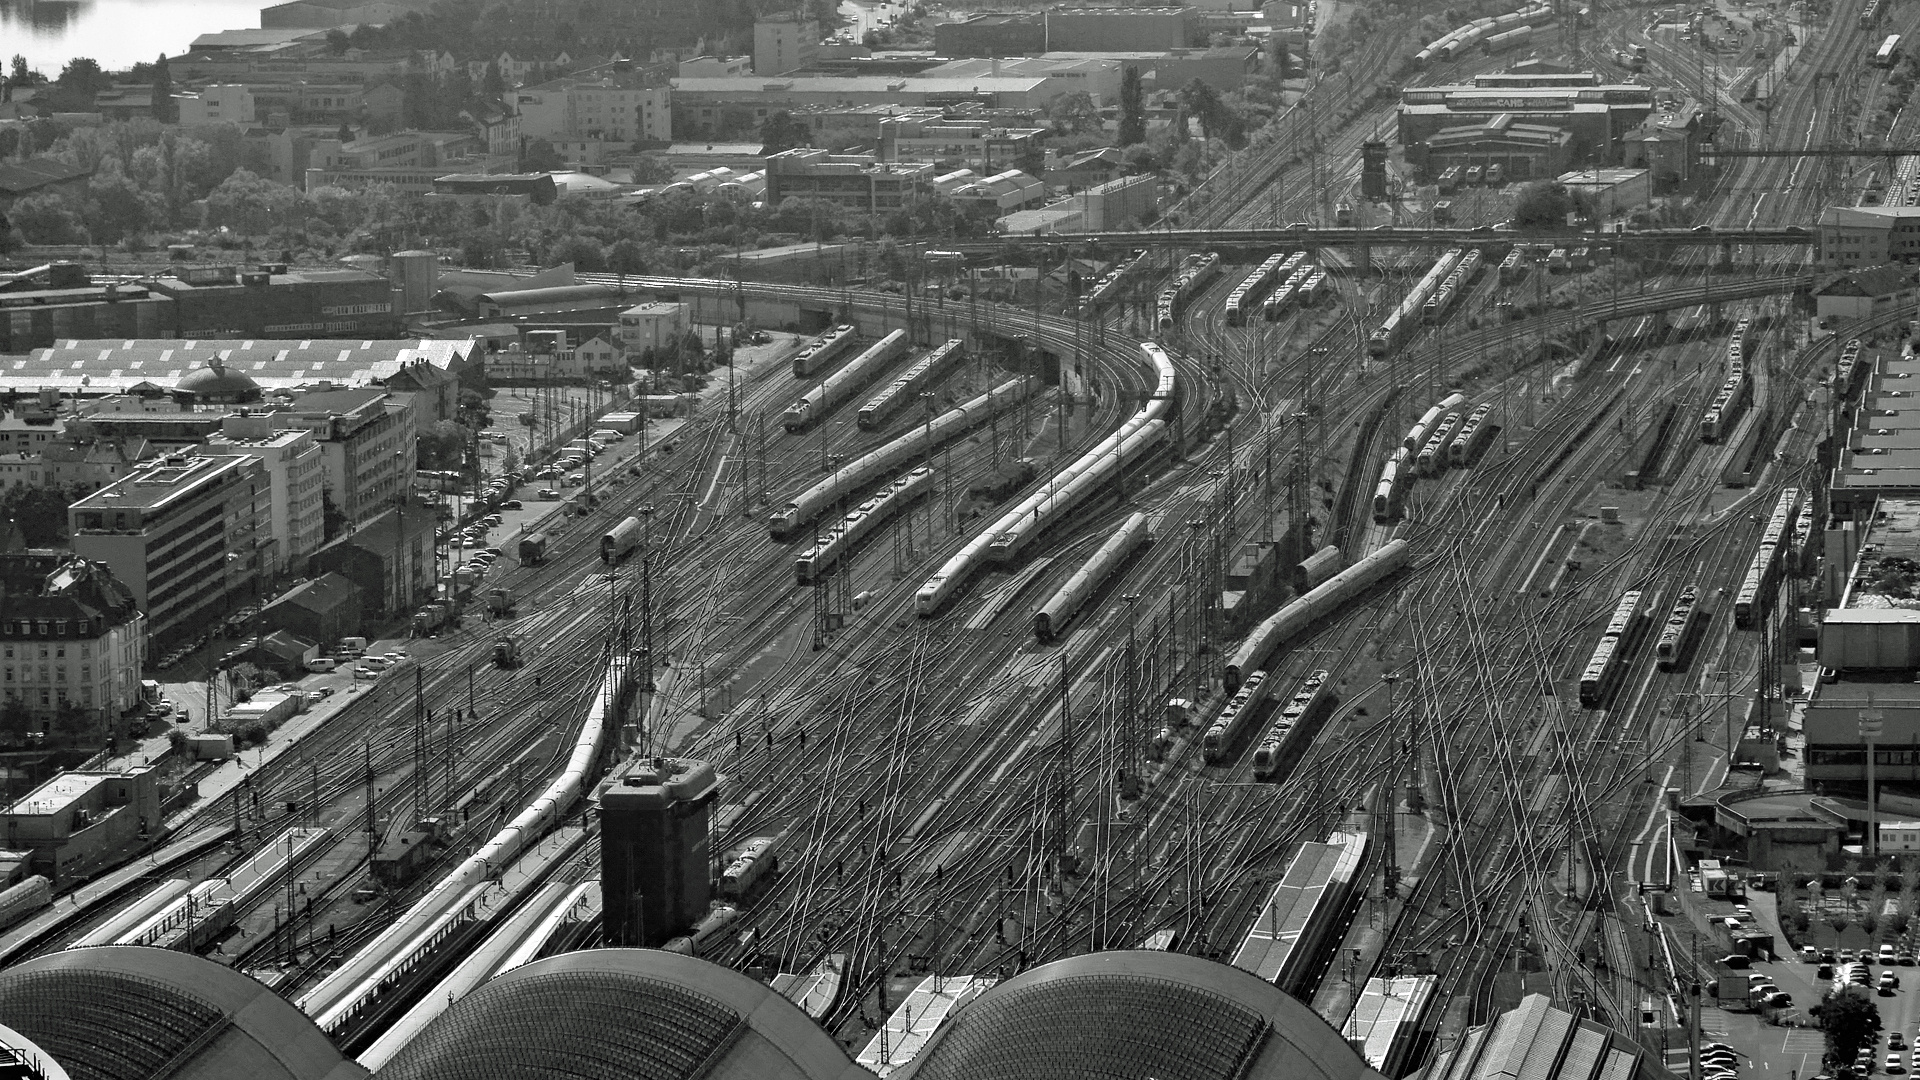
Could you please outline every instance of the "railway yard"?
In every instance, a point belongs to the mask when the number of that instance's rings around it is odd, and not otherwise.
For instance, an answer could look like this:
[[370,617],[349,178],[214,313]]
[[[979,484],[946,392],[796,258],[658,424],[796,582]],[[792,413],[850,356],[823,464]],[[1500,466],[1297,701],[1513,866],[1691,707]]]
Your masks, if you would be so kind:
[[[694,305],[697,322],[732,324],[753,302],[800,318],[675,429],[593,482],[598,502],[575,517],[555,502],[544,559],[502,558],[494,579],[519,597],[512,662],[496,662],[497,626],[426,638],[328,720],[167,824],[212,845],[131,875],[111,898],[47,910],[0,941],[9,961],[116,940],[196,950],[267,982],[371,1067],[432,1015],[449,972],[476,949],[557,951],[603,944],[597,787],[611,760],[668,757],[708,762],[717,786],[709,841],[717,906],[670,945],[760,977],[829,970],[834,989],[808,1008],[846,1046],[862,1046],[926,973],[1010,976],[1063,956],[1147,946],[1254,969],[1343,1028],[1373,976],[1434,975],[1433,1002],[1410,1037],[1445,1045],[1534,989],[1627,1032],[1649,1011],[1703,1039],[1686,991],[1708,977],[1709,944],[1645,897],[1688,877],[1667,824],[1669,807],[1757,773],[1739,758],[1733,703],[1790,712],[1778,669],[1798,663],[1791,628],[1811,576],[1831,407],[1853,400],[1873,355],[1899,353],[1912,313],[1899,305],[1837,327],[1816,328],[1806,296],[1814,271],[1806,244],[1593,242],[1611,255],[1564,267],[1505,223],[1514,193],[1491,185],[1446,197],[1458,232],[1425,245],[1234,243],[1050,250],[1044,237],[973,259],[1088,260],[1110,275],[1078,297],[1041,287],[1028,305],[843,287],[624,276],[622,286]],[[1909,142],[1907,110],[1874,131],[1887,73],[1864,63],[1888,34],[1920,32],[1920,8],[1785,14],[1724,6],[1706,18],[1733,45],[1708,55],[1651,7],[1596,3],[1579,21],[1530,14],[1532,53],[1626,77],[1620,58],[1646,56],[1637,80],[1720,112],[1723,148]],[[1361,144],[1392,133],[1394,70],[1420,85],[1463,82],[1516,60],[1495,48],[1403,66],[1421,47],[1410,31],[1379,34],[1166,215],[1181,230],[1333,228],[1336,203],[1373,225],[1429,228],[1445,192],[1397,174],[1392,205],[1360,198]],[[1827,205],[1908,198],[1913,158],[1729,155],[1674,227],[1759,231],[1811,223]],[[369,843],[411,827],[420,862],[382,870]]]

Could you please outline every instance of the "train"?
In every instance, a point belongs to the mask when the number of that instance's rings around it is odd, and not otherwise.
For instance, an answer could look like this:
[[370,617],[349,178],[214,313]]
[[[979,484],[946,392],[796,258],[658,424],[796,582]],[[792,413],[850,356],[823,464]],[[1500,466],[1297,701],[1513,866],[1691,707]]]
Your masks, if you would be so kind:
[[1581,676],[1578,690],[1580,703],[1587,708],[1595,708],[1601,704],[1624,669],[1627,657],[1644,622],[1644,615],[1641,609],[1643,594],[1640,590],[1629,590],[1621,596]]
[[1751,398],[1752,368],[1760,347],[1760,340],[1749,318],[1742,318],[1737,322],[1725,352],[1727,373],[1719,389],[1701,416],[1699,423],[1699,440],[1709,444],[1723,441],[1732,433]]
[[1296,595],[1302,595],[1321,584],[1344,569],[1343,555],[1336,545],[1325,546],[1293,567],[1290,576],[1290,584]]
[[1156,302],[1156,326],[1163,335],[1173,330],[1178,316],[1196,293],[1219,272],[1220,256],[1216,253],[1189,255],[1182,263],[1171,282],[1159,292]]
[[1882,0],[1868,0],[1859,13],[1858,24],[1861,29],[1870,29],[1878,23],[1883,6]]
[[1842,402],[1850,401],[1864,381],[1869,365],[1862,359],[1863,343],[1860,338],[1847,340],[1840,351],[1834,374],[1834,390],[1836,399]]
[[1482,44],[1483,50],[1487,55],[1493,55],[1524,46],[1531,41],[1536,31],[1536,27],[1526,26],[1518,26],[1508,30],[1488,36]]
[[1473,410],[1448,447],[1447,455],[1449,468],[1467,468],[1472,465],[1497,427],[1489,421],[1494,407],[1492,403],[1484,403]]
[[795,354],[792,360],[792,370],[795,378],[805,378],[810,377],[835,361],[854,344],[857,334],[856,326],[841,323],[815,338]]
[[787,835],[782,832],[777,834],[757,836],[749,840],[734,853],[718,876],[715,892],[721,897],[737,901],[749,897],[761,881],[779,871],[779,854]]
[[1552,22],[1554,9],[1545,5],[1532,5],[1505,15],[1474,20],[1443,35],[1416,52],[1413,59],[1416,66],[1424,66],[1432,62],[1452,60],[1463,51],[1480,44],[1489,51],[1499,51],[1491,46],[1491,42],[1503,34],[1509,34],[1520,28],[1533,28]]
[[1272,780],[1288,759],[1287,749],[1294,736],[1331,693],[1331,673],[1322,669],[1313,671],[1302,680],[1295,693],[1281,710],[1254,752],[1254,776],[1260,780]]
[[1265,670],[1257,670],[1250,673],[1234,692],[1227,704],[1202,736],[1202,751],[1204,760],[1209,764],[1217,764],[1227,759],[1265,698],[1265,690],[1270,675]]
[[1105,579],[1138,549],[1152,541],[1147,514],[1137,512],[1127,518],[1084,564],[1035,611],[1033,619],[1035,637],[1042,642],[1052,642]]
[[1304,261],[1304,256],[1294,256],[1301,261],[1290,270],[1283,264],[1276,288],[1267,297],[1262,305],[1262,318],[1268,322],[1278,321],[1289,307],[1293,305],[1317,269]]
[[1277,253],[1268,257],[1231,292],[1225,305],[1225,320],[1228,326],[1245,326],[1248,309],[1260,302],[1276,284],[1280,267],[1290,257],[1285,253]]
[[600,553],[604,564],[611,565],[621,560],[637,546],[641,539],[642,525],[638,518],[629,516],[613,527],[602,536],[600,543]]
[[1884,40],[1874,55],[1872,62],[1875,67],[1886,69],[1891,69],[1900,57],[1901,34],[1891,34]]
[[1801,513],[1802,491],[1795,486],[1782,490],[1735,599],[1733,620],[1737,629],[1756,630],[1778,586],[1783,568],[1790,560],[1786,554],[1791,547]]
[[1679,593],[1663,627],[1656,646],[1657,665],[1661,671],[1673,671],[1699,615],[1698,587],[1690,584]]
[[880,427],[898,410],[913,400],[922,388],[936,381],[966,357],[965,342],[959,339],[951,339],[929,352],[902,375],[865,402],[857,412],[857,425],[861,430],[872,431]]
[[1032,379],[1021,377],[1006,381],[990,391],[949,410],[926,425],[914,425],[887,443],[842,465],[839,469],[805,489],[768,518],[769,536],[780,543],[792,539],[815,519],[866,486],[1025,399],[1037,387]]
[[639,667],[637,657],[615,655],[608,664],[599,691],[590,697],[584,720],[559,773],[524,809],[423,895],[409,909],[331,971],[295,1003],[324,1031],[337,1037],[381,990],[400,978],[419,955],[485,889],[492,886],[500,868],[512,865],[524,852],[567,816],[576,802],[589,792],[612,729],[618,729],[631,703],[636,680],[628,675]]
[[0,892],[0,930],[5,930],[26,919],[52,903],[52,893],[49,879],[41,875],[32,875]]
[[1405,492],[1412,479],[1412,467],[1408,450],[1404,447],[1397,447],[1385,464],[1376,486],[1372,510],[1374,523],[1385,525],[1398,520],[1404,509]]
[[1377,358],[1386,356],[1400,348],[1419,324],[1425,305],[1464,257],[1462,249],[1450,249],[1438,260],[1369,336],[1367,347],[1369,355]]
[[1508,253],[1498,266],[1498,276],[1500,284],[1507,285],[1516,283],[1523,279],[1530,268],[1529,264],[1522,256],[1520,251],[1515,250]]
[[1401,445],[1410,453],[1417,453],[1424,445],[1428,433],[1443,416],[1465,405],[1468,400],[1464,393],[1452,392],[1425,411],[1419,420],[1410,428],[1404,437]]
[[1125,258],[1117,263],[1097,281],[1084,300],[1082,306],[1089,311],[1115,298],[1128,278],[1147,265],[1145,249],[1135,249]]
[[1452,439],[1464,422],[1461,412],[1451,412],[1436,426],[1418,455],[1415,464],[1417,475],[1424,477],[1435,477],[1445,472],[1450,463],[1449,451]]
[[1406,566],[1411,558],[1411,547],[1405,539],[1395,539],[1286,605],[1256,626],[1226,660],[1222,674],[1223,685],[1230,694],[1241,686],[1243,672],[1250,672],[1264,663],[1275,650],[1289,642],[1319,620],[1334,613],[1371,587]]
[[1326,271],[1314,267],[1305,281],[1295,288],[1293,298],[1299,306],[1310,307],[1315,305],[1331,290],[1330,279]]
[[823,418],[838,405],[872,381],[889,365],[909,351],[909,341],[905,330],[894,330],[850,361],[845,367],[831,375],[801,397],[782,417],[782,424],[789,433],[802,431]]
[[1166,436],[1167,419],[1176,402],[1176,369],[1169,355],[1157,342],[1141,342],[1140,353],[1155,374],[1155,386],[1140,411],[1057,475],[1043,489],[1026,497],[948,559],[915,593],[915,611],[923,618],[937,613],[964,582],[989,561],[1003,562],[1017,557],[1024,546],[1104,484],[1120,475]]
[[811,585],[824,576],[830,568],[862,538],[934,488],[934,474],[931,468],[923,466],[902,476],[851,511],[796,558],[795,571],[797,585]]
[[1463,256],[1432,296],[1422,306],[1422,320],[1430,325],[1443,321],[1453,308],[1467,293],[1482,264],[1483,258],[1478,250],[1469,250]]
[[720,904],[714,906],[694,927],[690,934],[674,938],[661,947],[663,951],[699,956],[708,952],[718,944],[731,926],[739,919],[740,909],[732,904]]

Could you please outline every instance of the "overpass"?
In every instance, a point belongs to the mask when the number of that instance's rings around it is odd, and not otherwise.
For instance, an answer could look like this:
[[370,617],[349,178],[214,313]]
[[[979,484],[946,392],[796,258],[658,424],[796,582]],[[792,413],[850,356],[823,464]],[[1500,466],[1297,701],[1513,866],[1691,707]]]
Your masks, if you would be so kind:
[[994,254],[1013,246],[1047,246],[1072,245],[1118,248],[1166,247],[1197,249],[1223,247],[1368,248],[1376,246],[1481,246],[1504,243],[1551,243],[1557,246],[1655,246],[1660,247],[1758,245],[1781,246],[1811,245],[1816,238],[1810,229],[1800,226],[1750,229],[1724,228],[1703,225],[1690,228],[1624,230],[1601,232],[1569,228],[1555,229],[1503,230],[1490,226],[1451,228],[1380,226],[1372,228],[1271,227],[1180,229],[1060,233],[955,242],[941,246],[969,254]]

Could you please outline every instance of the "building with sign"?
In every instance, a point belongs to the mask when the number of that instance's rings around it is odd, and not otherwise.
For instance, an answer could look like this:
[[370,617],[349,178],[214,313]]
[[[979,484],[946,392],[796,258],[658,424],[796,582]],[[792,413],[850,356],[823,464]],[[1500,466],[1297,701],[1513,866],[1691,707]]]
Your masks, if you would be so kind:
[[1505,124],[1538,126],[1567,132],[1571,139],[1570,152],[1574,163],[1613,163],[1621,160],[1624,139],[1656,111],[1654,88],[1638,84],[1613,84],[1529,86],[1507,86],[1497,82],[1413,87],[1403,90],[1398,111],[1398,141],[1408,149],[1427,142],[1441,132],[1458,127],[1485,127],[1506,116]]

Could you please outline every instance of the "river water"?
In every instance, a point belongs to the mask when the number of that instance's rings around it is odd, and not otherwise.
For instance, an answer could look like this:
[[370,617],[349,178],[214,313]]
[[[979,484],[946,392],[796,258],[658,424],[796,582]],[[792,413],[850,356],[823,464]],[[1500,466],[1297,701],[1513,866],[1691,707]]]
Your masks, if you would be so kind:
[[163,52],[178,56],[198,35],[221,30],[259,27],[259,10],[274,0],[0,0],[0,63],[9,64],[13,54],[25,55],[33,68],[53,79],[73,57],[91,57],[109,71],[123,70],[137,62],[153,60]]

